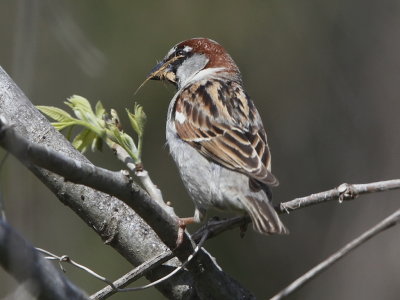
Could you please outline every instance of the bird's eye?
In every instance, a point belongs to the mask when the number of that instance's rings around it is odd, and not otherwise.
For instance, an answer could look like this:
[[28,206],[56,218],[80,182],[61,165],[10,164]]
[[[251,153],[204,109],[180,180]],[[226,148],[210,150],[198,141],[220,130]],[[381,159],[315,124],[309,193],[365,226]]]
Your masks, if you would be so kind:
[[176,56],[185,56],[186,54],[186,52],[182,49],[177,49],[176,52]]

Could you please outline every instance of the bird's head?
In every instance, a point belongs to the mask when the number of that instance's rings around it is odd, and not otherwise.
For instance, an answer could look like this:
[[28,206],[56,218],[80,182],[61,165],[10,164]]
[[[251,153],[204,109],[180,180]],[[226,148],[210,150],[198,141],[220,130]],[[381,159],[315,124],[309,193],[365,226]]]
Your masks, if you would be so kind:
[[231,57],[221,45],[211,39],[203,38],[194,38],[179,43],[170,49],[164,59],[152,69],[146,80],[167,80],[179,88],[183,87],[189,82],[194,82],[202,79],[207,76],[212,76],[216,74],[223,74],[231,76],[240,80],[240,74],[237,66]]

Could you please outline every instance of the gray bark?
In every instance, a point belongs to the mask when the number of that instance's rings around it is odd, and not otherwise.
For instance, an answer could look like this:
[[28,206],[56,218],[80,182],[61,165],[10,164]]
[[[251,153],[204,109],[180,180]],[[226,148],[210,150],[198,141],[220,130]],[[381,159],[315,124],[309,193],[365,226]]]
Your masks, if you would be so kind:
[[[66,181],[62,178],[25,160],[24,162],[31,171],[56,194],[59,199],[73,210],[90,226],[100,235],[105,242],[114,248],[133,265],[138,265],[169,249],[173,250],[176,240],[177,224],[175,220],[158,208],[147,213],[139,207],[135,207],[140,216],[125,204],[116,198],[85,186]],[[46,147],[64,155],[68,158],[90,165],[89,161],[72,147],[68,141],[50,125],[48,121],[39,113],[22,92],[0,67],[0,112],[7,120],[13,124],[15,133],[29,141]],[[188,265],[189,271],[182,272],[157,287],[165,296],[171,299],[251,299],[255,297],[248,291],[216,266],[207,252],[201,251],[194,262]],[[142,200],[151,201],[146,193],[139,187],[133,183],[129,188],[121,191],[118,196],[128,203],[135,203]],[[180,260],[184,260],[193,250],[193,244],[186,235],[184,244],[175,251]],[[147,275],[150,280],[161,277],[171,268],[167,266],[160,266]],[[147,223],[152,225],[158,234],[157,235]],[[141,217],[146,217],[146,224]],[[78,167],[74,172],[79,171]]]

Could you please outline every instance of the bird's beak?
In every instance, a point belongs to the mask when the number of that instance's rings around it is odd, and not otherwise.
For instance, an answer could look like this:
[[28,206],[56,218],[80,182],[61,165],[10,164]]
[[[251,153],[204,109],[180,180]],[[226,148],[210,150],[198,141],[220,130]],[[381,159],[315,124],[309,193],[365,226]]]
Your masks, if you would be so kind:
[[154,67],[153,67],[151,71],[147,76],[145,80],[138,88],[135,93],[136,94],[139,89],[146,83],[150,80],[167,80],[172,83],[176,85],[177,82],[175,72],[171,69],[171,64],[178,59],[184,57],[182,56],[176,56],[166,61],[164,60],[159,63]]
[[161,61],[151,69],[150,73],[148,74],[146,79],[149,80],[162,80],[165,67],[164,68],[165,62],[166,61]]
[[162,61],[155,66],[148,75],[146,80],[167,80],[174,84],[176,83],[176,77],[175,73],[171,67],[173,62],[180,58],[179,55],[178,57],[174,57],[166,61]]

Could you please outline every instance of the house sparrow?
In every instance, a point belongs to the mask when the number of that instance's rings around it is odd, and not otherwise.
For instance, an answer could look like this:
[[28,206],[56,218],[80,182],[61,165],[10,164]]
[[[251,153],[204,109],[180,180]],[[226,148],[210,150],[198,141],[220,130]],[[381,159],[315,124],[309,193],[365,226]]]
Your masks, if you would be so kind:
[[264,128],[258,111],[244,89],[239,69],[231,57],[220,44],[208,38],[195,38],[181,42],[174,46],[160,63],[156,65],[146,79],[165,80],[175,85],[178,90],[169,105],[166,129],[166,136],[170,151],[177,165],[184,184],[195,204],[194,217],[180,219],[182,226],[203,220],[209,208],[213,208],[243,212],[251,217],[254,230],[263,234],[284,234],[288,232],[270,203],[271,195],[270,186],[278,186],[278,181],[271,172],[271,157]]

